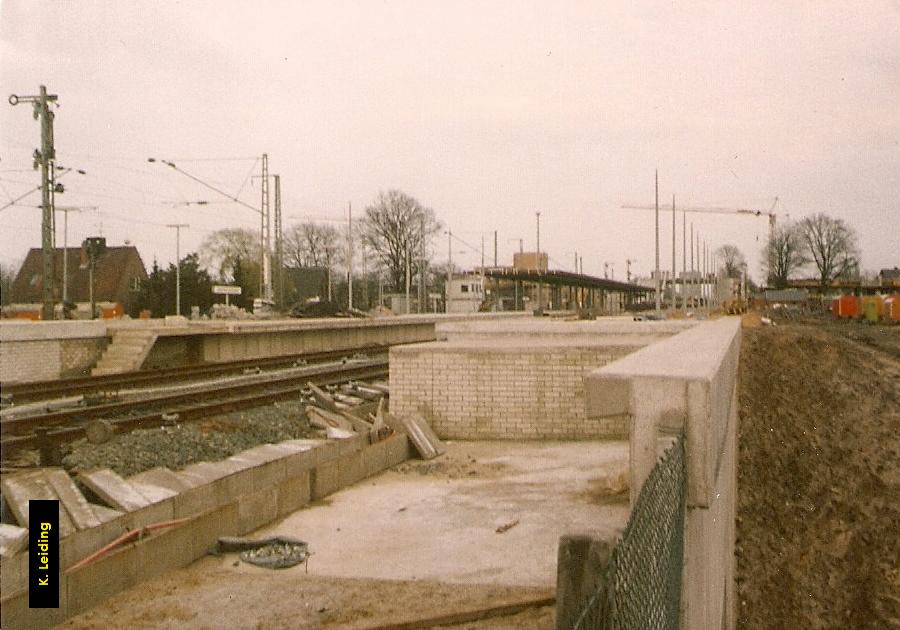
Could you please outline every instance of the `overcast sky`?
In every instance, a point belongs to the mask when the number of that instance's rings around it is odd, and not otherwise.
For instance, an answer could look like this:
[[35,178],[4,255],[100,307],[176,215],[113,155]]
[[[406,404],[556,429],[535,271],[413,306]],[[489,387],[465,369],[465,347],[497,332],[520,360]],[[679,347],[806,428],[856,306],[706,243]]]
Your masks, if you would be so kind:
[[[182,235],[182,253],[196,249],[207,233],[224,226],[258,227],[258,215],[147,159],[166,158],[255,206],[259,203],[256,156],[268,152],[271,172],[282,174],[285,224],[303,216],[342,217],[351,201],[356,214],[381,190],[399,188],[433,208],[443,222],[477,251],[484,235],[488,262],[493,259],[493,230],[499,231],[500,264],[508,264],[520,238],[535,248],[535,211],[541,213],[541,248],[550,254],[552,267],[572,269],[575,251],[583,256],[584,272],[602,275],[604,262],[614,263],[615,277],[623,280],[628,257],[639,274],[653,267],[653,212],[618,209],[625,202],[653,203],[653,170],[659,168],[661,204],[670,208],[673,193],[679,204],[770,208],[776,196],[779,222],[822,211],[845,220],[858,231],[864,270],[900,265],[900,1],[723,3],[719,2],[322,2],[169,2],[1,0],[0,16],[0,206],[39,184],[39,173],[31,170],[31,153],[39,144],[39,127],[27,105],[8,106],[6,96],[35,94],[42,83],[59,96],[55,133],[58,162],[87,172],[67,175],[57,205],[99,207],[69,216],[69,244],[101,232],[113,246],[129,240],[138,246],[146,265],[175,260],[174,234],[164,223],[190,223]],[[731,242],[747,254],[755,276],[768,228],[764,217],[688,214],[711,248]],[[11,262],[40,244],[40,194],[34,194],[0,213],[0,261]],[[671,266],[671,212],[662,218],[663,268]],[[454,261],[477,266],[481,256],[458,241],[453,247]],[[433,242],[437,258],[447,257],[446,236]],[[198,200],[216,201],[215,206],[176,205]],[[678,215],[678,268],[681,264],[681,219]]]

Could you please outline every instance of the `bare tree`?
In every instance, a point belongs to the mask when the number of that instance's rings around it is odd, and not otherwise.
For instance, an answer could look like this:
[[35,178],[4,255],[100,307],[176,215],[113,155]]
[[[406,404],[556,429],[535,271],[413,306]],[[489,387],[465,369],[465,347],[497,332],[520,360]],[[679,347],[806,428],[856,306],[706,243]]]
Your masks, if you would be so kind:
[[802,268],[808,261],[806,255],[803,235],[798,225],[790,224],[776,228],[767,242],[763,250],[764,270],[769,285],[775,288],[785,288],[791,275]]
[[799,225],[806,247],[806,253],[816,266],[822,291],[826,290],[836,278],[852,274],[859,269],[857,242],[855,231],[842,220],[833,218],[821,213],[803,219]]
[[14,262],[12,263],[0,263],[0,304],[7,305],[11,303],[11,293],[12,285],[21,266],[21,262]]
[[336,227],[312,222],[306,222],[289,226],[284,235],[285,261],[297,267],[321,267],[331,269],[341,258],[341,233]]
[[252,230],[244,228],[223,228],[212,233],[203,242],[200,247],[200,258],[202,266],[221,280],[232,280],[237,261],[247,277],[254,270],[259,273],[260,249],[259,235]]
[[726,244],[717,249],[715,254],[722,259],[725,270],[726,276],[732,278],[740,278],[743,270],[746,265],[746,261],[742,252],[735,246],[730,244]]
[[436,219],[434,211],[421,205],[416,199],[398,190],[391,190],[379,194],[375,201],[366,208],[366,215],[360,228],[364,243],[377,257],[393,287],[397,290],[404,286],[407,264],[409,260],[411,275],[417,275],[421,264],[421,252],[423,240],[426,244],[428,240],[442,229],[442,223]]

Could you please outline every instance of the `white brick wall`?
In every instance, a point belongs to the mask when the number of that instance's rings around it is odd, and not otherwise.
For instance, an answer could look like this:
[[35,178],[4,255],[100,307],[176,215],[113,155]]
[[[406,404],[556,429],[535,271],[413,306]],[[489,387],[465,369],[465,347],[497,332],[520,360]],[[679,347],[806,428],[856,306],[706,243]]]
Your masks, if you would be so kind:
[[631,352],[635,348],[610,346],[594,348],[565,347],[523,348],[520,352],[441,348],[439,344],[429,344],[410,348],[392,348],[390,359],[391,411],[399,414],[417,412],[426,416],[439,436],[450,439],[576,439],[610,437],[627,438],[626,417],[586,418],[583,380],[586,373]]
[[0,345],[0,381],[7,384],[18,382],[24,382],[54,379],[59,378],[61,367],[61,353],[59,340],[46,340],[42,341],[3,341]]

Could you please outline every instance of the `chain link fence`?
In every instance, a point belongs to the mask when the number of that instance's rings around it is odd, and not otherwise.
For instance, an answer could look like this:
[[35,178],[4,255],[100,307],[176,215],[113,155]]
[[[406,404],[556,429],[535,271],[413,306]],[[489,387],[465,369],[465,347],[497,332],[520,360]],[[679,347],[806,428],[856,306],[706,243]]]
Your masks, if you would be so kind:
[[643,487],[621,539],[612,551],[598,590],[589,598],[574,628],[578,630],[675,630],[679,627],[683,542],[684,509],[686,480],[683,436],[679,436],[652,470]]

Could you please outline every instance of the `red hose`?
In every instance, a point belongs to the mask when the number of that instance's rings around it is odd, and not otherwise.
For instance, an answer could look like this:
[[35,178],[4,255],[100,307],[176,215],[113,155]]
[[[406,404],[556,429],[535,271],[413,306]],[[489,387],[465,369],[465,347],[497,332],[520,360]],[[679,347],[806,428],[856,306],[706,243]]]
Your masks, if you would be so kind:
[[67,574],[87,565],[103,556],[113,549],[135,537],[141,538],[144,533],[159,529],[176,526],[187,522],[193,519],[194,517],[183,518],[151,524],[137,529],[131,530],[123,534],[105,546],[89,555],[77,563],[68,568],[65,572]]

